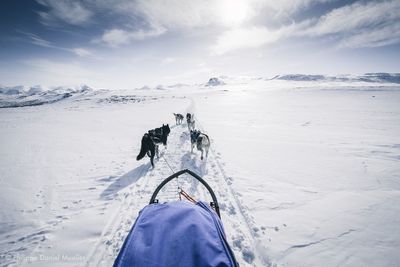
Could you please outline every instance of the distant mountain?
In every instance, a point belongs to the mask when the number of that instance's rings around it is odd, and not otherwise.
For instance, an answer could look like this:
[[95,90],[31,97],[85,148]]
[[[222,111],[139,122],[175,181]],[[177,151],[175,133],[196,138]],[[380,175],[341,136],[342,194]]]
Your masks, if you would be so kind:
[[176,83],[178,84],[169,85],[168,88],[182,88],[190,86],[190,85],[182,83]]
[[328,81],[351,82],[360,82],[383,83],[393,83],[400,84],[400,73],[367,73],[362,75],[340,75],[336,76],[318,75],[293,74],[279,75],[275,76],[272,80],[277,80],[298,81]]
[[325,80],[326,78],[326,76],[322,75],[313,75],[295,74],[288,74],[286,75],[279,75],[274,77],[273,79],[283,80],[298,81],[316,81]]
[[24,86],[17,86],[11,87],[1,86],[0,89],[0,94],[12,95],[16,95],[21,94],[26,91],[25,90]]
[[28,87],[20,86],[9,87],[1,86],[0,89],[0,108],[30,106],[47,104],[57,102],[64,99],[77,95],[81,95],[93,91],[88,85],[83,85],[78,87],[73,88],[65,87],[54,87],[46,90],[39,86]]
[[145,85],[140,88],[136,88],[139,90],[150,90],[151,88],[149,86]]
[[396,83],[400,83],[400,73],[391,73],[393,74],[387,73],[367,73],[362,76],[360,76],[360,79],[363,80],[371,82],[381,82]]
[[214,77],[210,78],[206,85],[207,86],[216,86],[223,85],[226,83],[220,78],[219,78]]

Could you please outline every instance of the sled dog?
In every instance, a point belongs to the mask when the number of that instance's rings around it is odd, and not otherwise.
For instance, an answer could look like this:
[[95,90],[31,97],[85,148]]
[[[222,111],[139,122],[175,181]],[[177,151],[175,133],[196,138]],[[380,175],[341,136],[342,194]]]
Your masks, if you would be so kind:
[[187,113],[186,118],[189,132],[193,130],[195,130],[195,125],[194,114]]
[[173,113],[175,117],[176,123],[178,125],[180,125],[182,122],[184,118],[185,117],[181,114],[177,113],[178,114],[174,113]]
[[151,165],[152,165],[154,169],[154,164],[153,160],[155,155],[159,156],[158,146],[162,143],[166,148],[167,144],[167,139],[170,132],[169,124],[165,125],[163,123],[162,127],[151,130],[144,134],[142,138],[140,151],[136,159],[140,160],[147,154],[150,158]]
[[192,130],[190,131],[191,147],[191,151],[193,154],[193,149],[196,145],[197,149],[197,150],[201,151],[201,160],[203,160],[203,153],[205,150],[206,158],[207,158],[210,145],[210,140],[208,136],[208,135],[205,134],[200,132],[199,130]]

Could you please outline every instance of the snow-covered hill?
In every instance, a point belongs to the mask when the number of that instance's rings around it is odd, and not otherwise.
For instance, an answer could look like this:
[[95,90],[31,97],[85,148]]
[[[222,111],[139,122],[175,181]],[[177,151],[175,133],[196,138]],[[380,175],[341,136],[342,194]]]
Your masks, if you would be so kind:
[[222,79],[222,78],[221,78],[214,77],[210,78],[208,82],[207,81],[206,86],[215,86],[224,85],[225,83]]
[[400,73],[367,73],[363,75],[339,75],[335,76],[321,75],[315,75],[295,74],[279,75],[274,77],[273,79],[291,81],[326,81],[349,82],[357,82],[380,83],[391,83],[400,84]]
[[93,91],[91,88],[85,85],[74,88],[64,87],[57,87],[46,89],[44,89],[40,86],[27,87],[23,86],[7,87],[0,87],[0,108],[18,107],[27,106],[33,106],[53,103],[68,98],[79,95],[86,95]]

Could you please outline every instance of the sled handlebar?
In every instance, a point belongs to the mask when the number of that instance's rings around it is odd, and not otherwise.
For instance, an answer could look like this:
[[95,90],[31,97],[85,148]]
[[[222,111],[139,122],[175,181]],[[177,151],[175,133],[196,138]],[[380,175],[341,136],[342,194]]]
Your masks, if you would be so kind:
[[218,202],[216,197],[212,189],[207,183],[207,182],[198,175],[190,170],[186,169],[185,169],[175,173],[164,180],[155,190],[150,200],[150,204],[158,203],[158,201],[156,198],[159,192],[162,188],[164,186],[169,182],[175,178],[176,178],[183,174],[187,173],[194,177],[195,178],[204,185],[209,192],[212,198],[213,202],[210,202],[211,208],[212,206],[215,210],[218,216],[220,217],[220,214]]

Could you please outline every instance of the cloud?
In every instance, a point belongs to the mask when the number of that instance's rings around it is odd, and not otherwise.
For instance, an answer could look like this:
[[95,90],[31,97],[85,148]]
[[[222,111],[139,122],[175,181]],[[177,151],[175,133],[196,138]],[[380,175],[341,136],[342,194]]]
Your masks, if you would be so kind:
[[198,28],[207,28],[213,30],[224,30],[226,35],[243,32],[243,28],[253,28],[270,27],[269,23],[275,24],[293,23],[293,19],[286,19],[310,6],[333,0],[300,0],[296,1],[286,0],[276,1],[268,0],[160,0],[78,0],[35,0],[50,10],[39,13],[43,23],[50,25],[61,23],[65,23],[73,25],[84,25],[91,21],[102,20],[100,25],[105,25],[102,35],[94,38],[95,43],[103,43],[114,47],[128,44],[136,41],[159,36],[169,31],[189,32]]
[[332,0],[281,0],[279,1],[269,0],[185,0],[76,0],[35,0],[40,4],[48,8],[48,10],[39,12],[43,22],[47,23],[63,22],[74,25],[82,25],[96,17],[103,19],[105,15],[118,16],[123,16],[132,23],[137,22],[136,19],[140,18],[145,21],[145,25],[156,25],[168,29],[184,29],[208,26],[222,26],[226,27],[239,26],[249,21],[258,16],[272,15],[275,17],[291,15],[303,10],[310,6],[325,2],[334,1]]
[[49,0],[37,0],[38,3],[50,9],[46,12],[42,11],[37,13],[40,15],[41,21],[43,24],[52,26],[56,25],[61,22],[73,25],[82,25],[86,23],[90,20],[94,13],[83,5],[83,2],[70,0],[59,0],[55,1]]
[[122,6],[124,10],[128,10],[137,14],[141,14],[143,18],[152,23],[160,25],[168,29],[190,29],[198,27],[213,26],[230,28],[242,26],[247,23],[252,23],[254,19],[259,17],[264,21],[271,17],[277,18],[281,16],[283,17],[295,14],[313,5],[321,3],[333,1],[334,0],[299,0],[295,1],[289,0],[282,0],[278,1],[270,0],[192,0],[147,0],[145,1],[129,1]]
[[127,44],[135,40],[142,40],[151,37],[159,36],[165,32],[165,29],[160,27],[154,27],[156,28],[134,30],[126,30],[115,28],[116,29],[107,30],[104,32],[100,39],[95,39],[94,42],[101,42],[114,47]]
[[384,27],[370,30],[366,30],[358,33],[355,35],[344,38],[339,44],[340,47],[360,48],[361,47],[378,47],[390,45],[400,43],[400,24],[395,24],[391,25],[388,25]]
[[106,30],[102,36],[101,39],[101,41],[111,46],[116,46],[128,43],[130,38],[129,39],[129,34],[127,31],[119,29],[112,29],[110,30]]
[[275,42],[281,38],[281,33],[278,31],[271,31],[264,27],[252,27],[250,28],[239,28],[226,31],[220,36],[217,39],[215,44],[211,48],[211,52],[217,55],[221,55],[234,50],[245,48],[251,48],[258,47],[265,44]]
[[288,23],[289,22],[293,23],[294,21],[293,17],[298,14],[302,13],[306,10],[323,3],[332,2],[336,0],[295,0],[297,1],[289,0],[281,0],[277,1],[269,0],[252,0],[252,8],[257,11],[257,16],[261,17],[263,21],[269,20],[273,22],[277,22],[280,23],[284,22]]
[[42,38],[35,34],[23,31],[17,30],[17,32],[21,33],[27,37],[28,37],[28,42],[32,44],[44,47],[53,47],[52,43]]
[[320,18],[315,25],[304,31],[302,35],[318,37],[319,36],[332,35],[338,37],[340,47],[374,47],[397,43],[400,41],[400,1],[395,0],[391,1],[385,1],[362,3],[356,3],[333,10]]
[[[400,11],[400,1],[392,0],[394,1],[386,1],[362,3],[356,3],[335,9],[318,18],[309,18],[297,23],[293,23],[275,28],[270,28],[263,26],[242,27],[227,30],[217,37],[215,43],[210,47],[213,54],[221,55],[238,49],[249,48],[254,48],[284,40],[293,37],[307,37],[318,38],[328,36],[333,36],[340,48],[347,47],[353,48],[366,47],[376,47],[399,43],[400,41]],[[311,1],[303,1],[301,5],[296,8],[297,10],[306,3],[311,4]],[[282,1],[281,7],[285,7],[285,1]]]
[[295,24],[295,23],[284,26],[277,29],[270,29],[264,26],[258,27],[247,27],[237,28],[226,31],[222,33],[222,35],[218,36],[215,43],[210,47],[211,52],[216,55],[220,55],[239,49],[250,48],[254,48],[269,44],[275,43],[277,42],[297,35],[310,24],[311,21],[307,20],[301,23]]
[[83,57],[93,57],[93,53],[87,49],[78,47],[76,48],[69,48],[58,46],[49,41],[46,40],[42,38],[35,34],[18,30],[18,32],[19,32],[28,37],[27,41],[32,44],[43,47],[61,50],[70,52],[78,56]]
[[93,56],[92,52],[91,52],[88,50],[84,48],[72,48],[74,49],[70,49],[70,51],[81,57],[88,57]]
[[[193,0],[189,1],[185,0],[148,0],[144,1],[121,1],[119,5],[116,6],[117,10],[124,13],[135,14],[140,17],[150,25],[157,25],[169,29],[184,29],[200,27],[215,24],[218,20],[217,11],[216,9],[218,1],[210,0]],[[234,0],[237,1],[245,1],[243,0]]]
[[[360,1],[342,6],[341,2],[333,0],[283,0],[279,1],[267,0],[149,0],[142,1],[137,0],[35,0],[49,9],[39,13],[43,23],[49,25],[60,23],[81,26],[91,22],[96,23],[96,19],[101,19],[101,35],[93,37],[94,43],[101,43],[113,47],[117,47],[160,36],[169,32],[180,33],[186,36],[194,32],[216,33],[205,38],[215,38],[209,49],[215,55],[220,55],[234,51],[238,49],[255,48],[282,41],[292,37],[323,39],[327,37],[335,41],[339,47],[375,47],[399,43],[400,0],[366,1]],[[339,7],[329,11],[320,18],[316,6],[326,3]],[[32,42],[43,46],[50,45],[42,40],[32,38]],[[308,18],[298,19],[304,15],[307,10]],[[84,52],[71,51],[76,54],[82,56]]]

